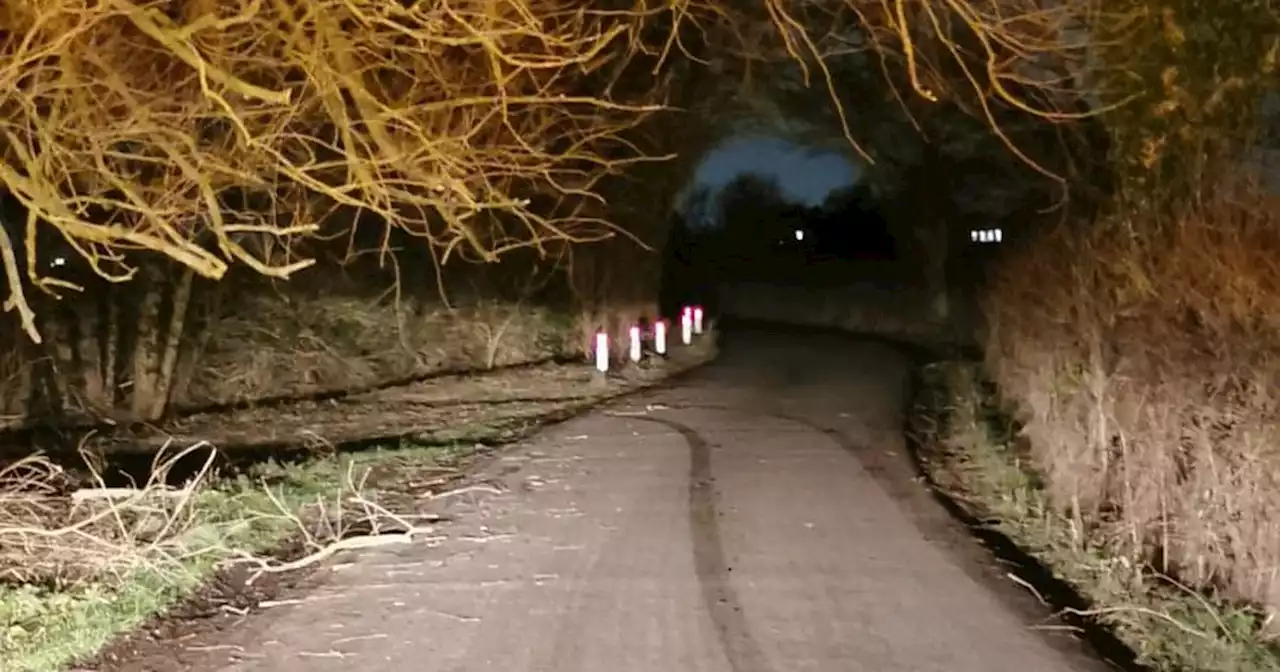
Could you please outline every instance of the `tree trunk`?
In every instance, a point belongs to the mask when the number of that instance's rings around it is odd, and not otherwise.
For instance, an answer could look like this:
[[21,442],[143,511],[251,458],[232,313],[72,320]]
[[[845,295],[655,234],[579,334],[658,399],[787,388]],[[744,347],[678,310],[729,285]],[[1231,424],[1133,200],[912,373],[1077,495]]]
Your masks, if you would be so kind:
[[102,364],[107,355],[101,335],[108,319],[110,296],[100,296],[95,298],[90,310],[84,315],[77,314],[77,329],[75,333],[76,357],[76,367],[81,383],[86,405],[97,415],[109,413],[112,409],[113,403],[104,378]]
[[117,409],[116,404],[119,397],[119,361],[120,347],[119,318],[120,308],[119,303],[120,293],[114,284],[105,289],[105,304],[103,308],[103,318],[104,322],[101,363],[101,378],[108,412],[114,413]]
[[949,230],[948,223],[943,221],[935,221],[917,230],[922,246],[925,283],[930,299],[930,316],[940,322],[944,322],[950,318],[949,286],[947,269],[949,254]]
[[155,273],[145,273],[140,289],[144,293],[139,309],[137,331],[132,357],[133,369],[130,410],[135,421],[155,420],[150,415],[156,404],[155,398],[158,392],[163,343],[160,322],[160,314],[164,286]]
[[940,150],[932,143],[926,143],[920,165],[913,181],[921,191],[915,194],[913,199],[917,204],[921,224],[917,224],[916,235],[921,250],[925,284],[930,300],[929,313],[931,318],[941,322],[949,321],[951,313],[948,276],[949,247],[952,223],[948,218],[953,215],[951,204],[951,172],[957,167],[948,164]]
[[35,348],[36,355],[33,362],[35,381],[35,389],[28,412],[33,415],[42,416],[43,420],[57,422],[63,418],[65,405],[62,394],[58,347],[58,341],[64,337],[57,327],[56,320],[51,318],[48,313],[55,312],[47,309],[36,313],[34,320],[37,328],[45,342]]
[[33,371],[35,364],[30,352],[32,348],[26,343],[27,337],[20,333],[15,336],[23,340],[13,352],[14,371],[6,371],[5,385],[0,396],[0,411],[6,416],[1,424],[6,425],[12,422],[20,421],[30,414],[33,389]]
[[167,328],[164,333],[163,354],[160,362],[155,392],[149,408],[148,419],[160,419],[167,409],[171,391],[173,387],[175,369],[181,350],[194,278],[194,270],[185,267],[172,291],[172,308]]
[[199,330],[195,335],[196,341],[192,347],[179,352],[179,359],[173,383],[170,389],[169,400],[180,404],[184,401],[189,401],[189,390],[198,372],[200,363],[207,348],[215,326],[221,317],[222,301],[227,289],[227,283],[214,283],[205,291],[198,293],[202,300],[196,303],[204,306],[203,318],[198,321]]

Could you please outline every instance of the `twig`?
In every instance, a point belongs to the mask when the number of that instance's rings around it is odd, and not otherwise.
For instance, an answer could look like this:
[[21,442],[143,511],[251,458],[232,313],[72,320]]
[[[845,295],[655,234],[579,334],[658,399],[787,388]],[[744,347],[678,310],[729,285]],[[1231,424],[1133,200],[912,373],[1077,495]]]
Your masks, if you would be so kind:
[[255,573],[246,580],[245,585],[251,585],[265,574],[276,574],[303,569],[322,561],[341,551],[372,549],[385,546],[414,543],[414,535],[430,532],[430,528],[411,529],[403,533],[346,538],[330,543],[319,550],[293,561],[277,564],[256,560],[259,566]]
[[1027,590],[1039,601],[1042,606],[1051,606],[1038,591],[1037,589],[1028,582],[1010,571],[1005,574],[1010,580],[1023,587]]
[[454,496],[471,492],[483,492],[496,495],[504,494],[503,490],[487,484],[473,484],[450,490],[434,493],[425,493],[418,498],[422,499],[435,500]]

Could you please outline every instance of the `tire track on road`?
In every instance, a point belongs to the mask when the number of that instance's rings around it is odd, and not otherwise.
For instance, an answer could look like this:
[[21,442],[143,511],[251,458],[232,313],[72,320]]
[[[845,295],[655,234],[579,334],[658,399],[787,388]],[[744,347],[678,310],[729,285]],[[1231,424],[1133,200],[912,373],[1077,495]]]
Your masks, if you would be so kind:
[[[731,413],[752,413],[758,416],[786,422],[825,438],[858,461],[863,470],[898,504],[927,541],[947,551],[970,578],[987,586],[1007,604],[1025,616],[1030,615],[1061,623],[1063,628],[1078,632],[1077,639],[1047,637],[1054,647],[1086,665],[1135,672],[1148,672],[1150,668],[1137,662],[1134,653],[1109,630],[1092,621],[1071,616],[1071,610],[1087,610],[1090,603],[1071,587],[1058,580],[1049,569],[1010,538],[973,517],[934,484],[907,428],[902,431],[907,438],[905,459],[892,452],[878,451],[853,439],[845,430],[778,409],[759,408],[749,409],[734,405],[703,403],[674,403],[661,406],[664,411],[698,410]],[[937,507],[944,520],[922,507],[921,494]],[[1036,602],[1034,607],[1027,601],[1023,586],[1029,587]]]
[[617,417],[658,424],[680,434],[689,446],[690,464],[688,483],[688,496],[692,544],[696,575],[701,589],[704,602],[716,629],[719,641],[732,670],[736,672],[773,672],[773,668],[759,644],[750,632],[740,600],[730,581],[732,568],[725,552],[719,521],[719,513],[712,469],[710,443],[690,426],[671,419],[651,416],[618,414]]

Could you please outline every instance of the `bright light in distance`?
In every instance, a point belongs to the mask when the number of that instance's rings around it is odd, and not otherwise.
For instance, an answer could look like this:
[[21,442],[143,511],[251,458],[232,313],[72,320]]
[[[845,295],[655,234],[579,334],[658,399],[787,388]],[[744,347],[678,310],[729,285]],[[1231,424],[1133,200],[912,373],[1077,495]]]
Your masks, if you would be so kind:
[[796,241],[803,241],[805,236],[804,230],[799,229],[794,230],[794,237]]
[[971,230],[971,239],[973,242],[986,243],[998,243],[1002,241],[1002,230],[997,228],[995,229],[975,230]]

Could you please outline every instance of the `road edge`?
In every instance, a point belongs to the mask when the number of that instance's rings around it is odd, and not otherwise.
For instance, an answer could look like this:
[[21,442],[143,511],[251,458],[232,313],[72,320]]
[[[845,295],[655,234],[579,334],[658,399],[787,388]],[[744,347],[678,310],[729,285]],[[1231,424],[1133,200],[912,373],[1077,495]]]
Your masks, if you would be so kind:
[[[262,613],[256,609],[262,604],[289,599],[308,592],[321,584],[322,571],[328,564],[321,562],[258,582],[251,604],[238,604],[228,611],[223,596],[245,577],[234,567],[222,568],[204,577],[198,587],[172,603],[165,611],[149,615],[135,628],[118,634],[94,654],[68,663],[66,668],[73,672],[132,670],[131,662],[148,658],[151,652],[177,640],[164,632],[176,622],[206,621],[217,618],[230,619],[221,623],[211,623],[209,629],[211,637],[244,626],[243,620]],[[505,454],[518,448],[530,439],[582,415],[622,402],[629,398],[674,386],[716,360],[720,351],[718,331],[709,330],[706,335],[712,340],[690,359],[682,361],[677,357],[670,358],[673,369],[664,375],[630,381],[627,387],[575,404],[567,410],[547,414],[504,443],[475,446],[471,452],[461,457],[458,467],[460,484],[481,475]],[[282,539],[276,551],[289,552],[296,539]]]

